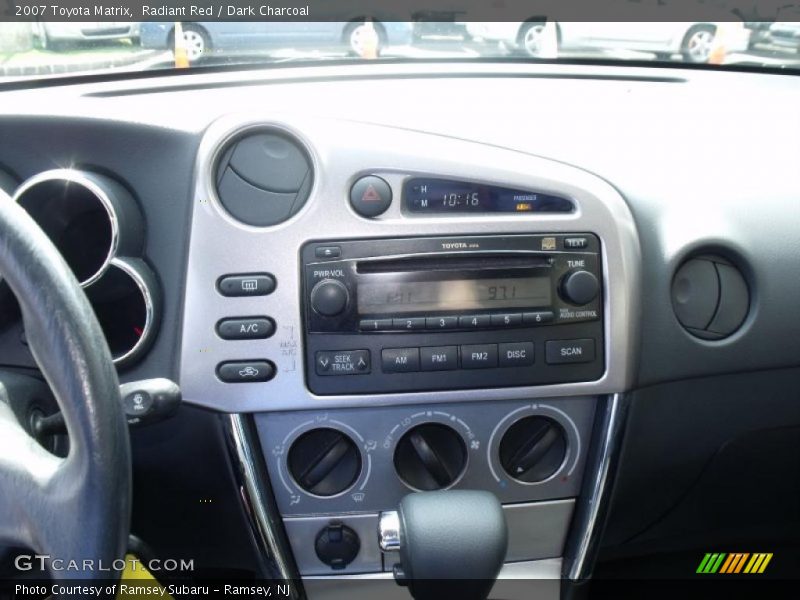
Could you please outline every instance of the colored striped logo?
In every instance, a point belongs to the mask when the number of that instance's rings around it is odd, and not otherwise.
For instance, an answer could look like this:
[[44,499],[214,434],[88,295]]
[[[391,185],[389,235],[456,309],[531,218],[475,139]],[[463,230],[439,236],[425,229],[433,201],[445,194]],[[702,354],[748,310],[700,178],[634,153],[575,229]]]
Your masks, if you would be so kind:
[[773,556],[773,553],[706,553],[695,573],[702,574],[750,574],[763,573]]

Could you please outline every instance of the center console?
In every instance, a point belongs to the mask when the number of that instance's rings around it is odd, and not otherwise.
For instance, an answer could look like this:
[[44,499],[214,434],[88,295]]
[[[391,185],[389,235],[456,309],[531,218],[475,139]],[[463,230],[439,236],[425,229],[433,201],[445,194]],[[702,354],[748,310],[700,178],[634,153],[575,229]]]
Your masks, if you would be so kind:
[[[510,534],[502,577],[579,578],[584,575],[614,433],[617,396],[630,387],[633,370],[639,274],[638,240],[631,216],[620,194],[605,181],[575,167],[479,143],[375,125],[297,116],[281,118],[251,115],[221,118],[206,131],[199,152],[184,312],[181,378],[185,401],[229,413],[234,463],[240,467],[243,496],[267,565],[281,577],[301,577],[309,597],[335,597],[338,584],[353,578],[375,582],[372,593],[408,595],[392,583],[392,561],[379,547],[377,532],[382,512],[395,510],[403,496],[418,491],[468,489],[488,490],[501,502]],[[503,590],[504,597],[524,597],[524,592]],[[557,586],[544,595],[558,597]]]

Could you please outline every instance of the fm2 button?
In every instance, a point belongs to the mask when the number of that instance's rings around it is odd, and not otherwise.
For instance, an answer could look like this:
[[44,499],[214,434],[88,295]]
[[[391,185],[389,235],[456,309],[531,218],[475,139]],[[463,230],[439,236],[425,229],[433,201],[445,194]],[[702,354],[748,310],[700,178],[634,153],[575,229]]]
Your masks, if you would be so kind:
[[391,204],[392,200],[392,190],[388,183],[380,177],[370,175],[358,179],[353,185],[350,191],[350,203],[355,212],[364,217],[375,217],[385,212]]
[[316,353],[316,359],[315,363],[317,375],[324,376],[352,375],[367,374],[370,372],[370,354],[369,350],[340,350],[336,351],[320,351]]

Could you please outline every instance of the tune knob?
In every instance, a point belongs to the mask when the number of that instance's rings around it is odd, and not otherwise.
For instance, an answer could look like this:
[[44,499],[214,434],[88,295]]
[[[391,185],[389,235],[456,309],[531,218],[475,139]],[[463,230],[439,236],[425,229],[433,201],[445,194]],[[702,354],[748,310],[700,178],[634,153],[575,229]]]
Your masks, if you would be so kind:
[[321,496],[333,496],[346,490],[355,482],[361,471],[361,457],[357,446],[348,436],[337,430],[326,428],[320,428],[304,433],[292,445],[288,454],[288,468],[294,479],[301,488],[310,493]]
[[448,426],[435,423],[427,423],[412,428],[400,439],[395,450],[394,459],[395,468],[400,478],[409,486],[418,490],[427,491],[445,488],[453,484],[463,473],[467,460],[467,453],[465,443],[459,434]]
[[547,479],[559,470],[566,456],[567,442],[563,428],[556,422],[549,418],[538,416],[531,416],[519,420],[510,427],[501,440],[499,450],[500,463],[508,475],[515,479],[529,483],[539,482]]
[[312,308],[318,313],[324,316],[334,316],[342,313],[345,309],[349,300],[349,294],[347,288],[339,280],[327,279],[319,282],[314,286],[311,292],[310,299]]
[[599,282],[596,276],[589,271],[579,270],[566,274],[561,283],[560,294],[563,299],[575,305],[585,305],[592,301],[597,295],[599,291]]

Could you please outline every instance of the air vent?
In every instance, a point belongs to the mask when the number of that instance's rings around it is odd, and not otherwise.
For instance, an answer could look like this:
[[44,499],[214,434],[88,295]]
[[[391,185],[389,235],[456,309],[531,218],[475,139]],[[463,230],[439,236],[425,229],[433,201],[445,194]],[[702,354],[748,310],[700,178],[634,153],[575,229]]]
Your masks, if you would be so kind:
[[729,261],[718,256],[712,255],[693,258],[684,263],[677,272],[672,283],[672,303],[677,319],[690,334],[703,339],[717,340],[730,336],[742,325],[749,310],[750,302],[750,291],[745,279],[739,269]]
[[216,177],[217,191],[221,204],[236,219],[249,225],[265,227],[283,222],[299,211],[308,198],[313,180],[311,161],[306,151],[295,139],[271,130],[248,133],[232,142],[224,151],[217,167]]

